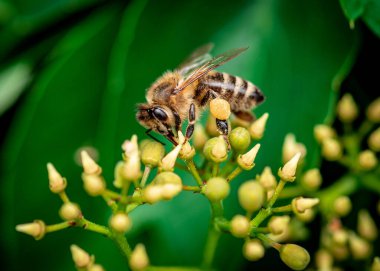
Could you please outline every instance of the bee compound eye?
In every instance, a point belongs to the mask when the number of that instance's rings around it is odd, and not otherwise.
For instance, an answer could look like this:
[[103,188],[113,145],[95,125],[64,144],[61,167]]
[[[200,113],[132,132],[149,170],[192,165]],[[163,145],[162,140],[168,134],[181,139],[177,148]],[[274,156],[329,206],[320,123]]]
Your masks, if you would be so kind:
[[163,121],[167,120],[168,117],[164,110],[160,108],[154,108],[152,114],[153,112],[154,117],[161,121]]

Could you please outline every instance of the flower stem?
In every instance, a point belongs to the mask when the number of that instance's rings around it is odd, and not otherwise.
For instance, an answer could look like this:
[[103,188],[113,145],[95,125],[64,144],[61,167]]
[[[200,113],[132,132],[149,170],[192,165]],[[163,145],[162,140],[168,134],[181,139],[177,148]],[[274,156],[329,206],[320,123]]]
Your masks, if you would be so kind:
[[256,235],[258,236],[257,237],[265,243],[271,246],[277,250],[279,250],[281,247],[282,246],[278,243],[274,241],[265,235],[265,234],[260,233]]
[[242,169],[240,167],[236,167],[227,177],[227,181],[229,182],[233,180],[236,177],[242,172]]
[[83,217],[83,218],[80,219],[75,222],[77,222],[75,226],[80,227],[86,230],[95,232],[99,233],[108,237],[111,237],[111,233],[109,229],[106,227],[95,223],[88,220]]
[[72,227],[72,223],[69,221],[65,221],[63,222],[51,225],[47,225],[46,228],[46,233],[54,232],[57,231],[65,229],[69,227]]
[[143,175],[141,180],[140,185],[141,188],[145,187],[147,181],[150,173],[151,172],[151,168],[147,166],[146,166],[144,170]]
[[116,243],[119,248],[121,252],[126,258],[129,262],[132,252],[131,248],[124,234],[119,233],[112,231],[110,238]]
[[379,178],[374,174],[365,174],[367,175],[363,175],[360,179],[360,184],[369,190],[378,194],[379,196],[380,194],[380,185]]
[[292,212],[292,206],[290,203],[289,205],[277,207],[276,208],[272,208],[272,212],[275,213],[281,213],[288,212]]
[[219,163],[213,163],[212,168],[212,176],[215,177],[218,175],[219,169]]
[[198,186],[191,186],[183,185],[182,188],[183,190],[187,191],[200,192],[201,190],[202,189]]
[[193,176],[197,182],[198,185],[201,186],[203,185],[203,182],[195,165],[193,160],[185,160],[185,162],[190,172]]
[[66,203],[70,202],[70,201],[65,191],[63,191],[58,194],[61,199],[64,203]]

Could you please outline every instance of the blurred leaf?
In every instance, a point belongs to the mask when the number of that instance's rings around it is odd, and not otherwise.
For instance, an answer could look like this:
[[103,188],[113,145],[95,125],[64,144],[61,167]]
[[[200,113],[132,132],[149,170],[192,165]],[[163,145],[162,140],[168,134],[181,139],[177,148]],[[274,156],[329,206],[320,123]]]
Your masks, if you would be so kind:
[[379,37],[380,37],[380,1],[378,0],[368,0],[368,3],[365,11],[363,15],[363,19],[372,31]]
[[30,82],[31,76],[31,70],[30,66],[25,63],[17,63],[5,70],[0,73],[0,115],[6,110],[14,103],[25,88],[26,85]]
[[366,8],[367,3],[372,0],[340,0],[340,3],[344,12],[345,16],[350,20],[348,21],[354,21],[360,17],[362,15]]

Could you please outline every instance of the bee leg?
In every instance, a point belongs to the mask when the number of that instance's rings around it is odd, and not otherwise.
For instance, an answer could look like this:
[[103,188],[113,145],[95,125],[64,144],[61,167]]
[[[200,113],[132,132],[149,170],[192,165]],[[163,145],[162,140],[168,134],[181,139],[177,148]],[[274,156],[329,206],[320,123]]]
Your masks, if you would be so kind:
[[227,120],[224,120],[216,119],[216,122],[217,128],[220,134],[224,136],[223,137],[227,145],[229,151],[231,147],[229,141],[228,137],[229,131],[228,123]]
[[251,112],[247,111],[232,111],[235,116],[241,120],[251,123],[256,119],[255,115]]
[[195,105],[192,103],[190,106],[189,110],[188,121],[189,121],[188,124],[186,131],[186,136],[185,134],[186,140],[186,141],[191,138],[192,135],[194,130],[194,126],[196,117],[195,109]]

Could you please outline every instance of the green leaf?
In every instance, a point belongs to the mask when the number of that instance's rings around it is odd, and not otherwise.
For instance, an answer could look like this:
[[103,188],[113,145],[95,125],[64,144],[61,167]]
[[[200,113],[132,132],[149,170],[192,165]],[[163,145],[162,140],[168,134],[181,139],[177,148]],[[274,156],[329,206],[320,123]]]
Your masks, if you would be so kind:
[[340,3],[344,12],[345,16],[347,17],[349,21],[354,21],[360,17],[364,12],[366,8],[367,3],[372,0],[340,0]]
[[380,1],[378,0],[368,0],[368,3],[365,11],[363,15],[363,19],[371,30],[379,37],[380,37]]

